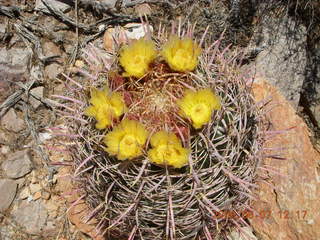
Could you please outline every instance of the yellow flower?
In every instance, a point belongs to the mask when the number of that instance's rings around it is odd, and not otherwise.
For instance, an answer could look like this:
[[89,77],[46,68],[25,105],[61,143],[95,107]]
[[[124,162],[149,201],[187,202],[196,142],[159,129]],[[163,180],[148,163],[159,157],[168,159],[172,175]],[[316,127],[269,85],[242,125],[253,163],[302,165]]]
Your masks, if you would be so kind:
[[211,118],[212,112],[213,110],[217,110],[221,108],[221,105],[219,97],[215,95],[211,89],[207,88],[205,89],[199,90],[195,92],[190,90],[186,90],[184,97],[180,100],[179,99],[177,103],[181,110],[181,115],[185,117],[190,118],[192,122],[194,128],[198,129],[209,122]]
[[102,90],[100,90],[93,88],[91,90],[91,97],[89,101],[91,105],[85,109],[84,114],[88,116],[93,117],[97,120],[96,127],[98,129],[103,129],[111,125],[113,120],[119,118],[127,109],[126,104],[125,106],[124,100],[120,93],[112,92],[112,94],[107,87]]
[[190,38],[186,38],[180,39],[176,36],[173,36],[164,46],[161,54],[172,70],[183,72],[192,71],[195,69],[198,63],[198,56],[200,55],[201,51],[200,47],[194,42]]
[[104,139],[104,144],[108,147],[104,150],[111,155],[115,155],[119,160],[132,159],[142,155],[142,150],[143,146],[146,142],[148,136],[148,132],[142,124],[136,121],[132,120],[124,119],[121,123],[108,133],[106,135]]
[[161,165],[167,165],[172,166],[176,168],[180,168],[187,164],[190,151],[187,149],[182,147],[181,143],[177,136],[173,133],[169,133],[165,131],[159,131],[151,137],[151,143],[152,149],[148,151],[149,160],[154,163]]
[[120,52],[120,58],[119,60],[121,65],[125,71],[124,76],[131,76],[139,78],[143,76],[148,70],[149,64],[157,57],[157,52],[154,43],[150,40],[140,39],[135,41],[129,45],[122,48]]

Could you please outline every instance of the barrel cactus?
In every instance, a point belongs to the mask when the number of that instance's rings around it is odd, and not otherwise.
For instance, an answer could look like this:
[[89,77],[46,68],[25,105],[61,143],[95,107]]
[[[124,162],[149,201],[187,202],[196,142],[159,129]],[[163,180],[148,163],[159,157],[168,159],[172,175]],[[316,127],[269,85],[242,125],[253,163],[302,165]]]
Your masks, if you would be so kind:
[[184,27],[178,24],[169,34],[162,28],[154,35],[146,27],[146,37],[129,41],[116,47],[112,55],[90,44],[84,51],[84,65],[79,74],[72,78],[66,76],[66,94],[63,105],[69,116],[66,121],[69,130],[77,137],[70,149],[74,162],[74,179],[91,211],[87,219],[94,218],[98,220],[96,228],[107,239],[224,239],[230,229],[246,224],[244,212],[249,209],[257,176],[257,167],[260,162],[259,153],[263,139],[261,133],[260,109],[254,104],[249,85],[239,69],[239,55],[228,49],[220,49],[219,44],[221,39],[211,44],[206,41],[205,34],[197,41],[194,36],[194,26],[189,25]]

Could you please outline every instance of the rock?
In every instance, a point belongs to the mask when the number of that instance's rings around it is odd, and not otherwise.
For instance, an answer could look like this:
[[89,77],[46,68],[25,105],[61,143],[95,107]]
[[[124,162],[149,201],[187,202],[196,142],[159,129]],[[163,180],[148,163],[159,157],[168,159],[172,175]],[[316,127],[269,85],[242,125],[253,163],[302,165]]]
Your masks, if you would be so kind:
[[9,208],[15,197],[17,188],[17,184],[15,181],[7,179],[0,179],[0,212],[2,212]]
[[31,194],[35,194],[36,192],[40,192],[42,188],[41,188],[40,184],[30,184],[29,186],[30,192]]
[[22,177],[26,175],[31,172],[32,168],[32,164],[28,150],[21,150],[23,151],[19,151],[15,152],[8,156],[7,160],[2,163],[2,168],[7,176],[14,179]]
[[45,67],[45,72],[46,76],[50,79],[54,79],[62,72],[62,68],[59,64],[55,63],[53,63]]
[[76,205],[72,207],[68,213],[68,219],[76,226],[78,230],[90,236],[94,240],[102,240],[105,238],[102,236],[98,234],[100,233],[96,230],[95,226],[98,222],[94,219],[89,221],[90,222],[85,222],[85,218],[91,213],[90,212],[89,208],[83,200],[80,200]]
[[9,144],[11,140],[11,137],[3,131],[0,130],[0,144]]
[[75,65],[75,67],[80,68],[84,68],[85,66],[85,65],[84,61],[80,60],[76,60]]
[[20,226],[24,227],[26,232],[30,234],[42,234],[43,229],[46,227],[46,222],[48,215],[47,211],[42,201],[32,201],[30,202],[26,201],[22,201],[20,205],[15,209],[13,209],[12,214],[12,215],[14,219]]
[[104,8],[108,9],[106,8],[114,8],[116,3],[117,3],[117,0],[100,0],[100,1],[104,7]]
[[53,176],[52,183],[52,184],[56,184],[58,180],[58,176],[56,174]]
[[104,35],[103,40],[104,49],[109,52],[113,52],[115,49],[116,45],[124,44],[126,42],[125,31],[123,27],[117,27],[113,28],[109,28],[105,31]]
[[46,141],[51,139],[53,136],[51,133],[47,132],[41,132],[43,133],[39,133],[39,141],[42,143]]
[[7,49],[3,46],[0,50],[0,103],[10,94],[10,89],[12,85],[13,87],[15,82],[24,82],[28,74],[28,68],[32,54],[33,53],[26,48],[13,48]]
[[153,27],[150,25],[138,23],[129,23],[124,26],[125,32],[129,40],[130,39],[138,39],[143,37],[147,34],[146,33],[145,29],[148,28],[151,32],[152,34],[153,30]]
[[48,221],[47,222],[44,231],[45,229],[45,234],[43,235],[48,236],[55,236],[57,235],[57,231],[60,227],[61,229],[61,224],[58,225],[56,220],[54,219],[48,219]]
[[253,234],[252,230],[253,232],[252,228],[247,227],[243,227],[242,226],[241,231],[237,230],[233,230],[227,237],[228,240],[257,240],[257,237]]
[[[50,79],[54,79],[63,71],[63,67],[56,62],[53,62],[45,67],[45,75]],[[46,57],[59,56],[63,55],[59,47],[53,43],[51,42],[45,42],[43,45],[43,50]],[[61,62],[61,59],[57,59],[58,62]]]
[[144,26],[143,24],[137,23],[130,23],[123,26],[125,27],[108,28],[105,32],[103,39],[103,46],[105,50],[109,52],[113,52],[115,50],[116,46],[118,46],[127,42],[127,40],[131,40],[138,39],[145,36],[146,35],[145,28],[149,28],[152,33],[154,28],[150,25]]
[[[34,109],[37,109],[41,104],[41,102],[35,98],[36,97],[41,99],[43,98],[44,94],[44,87],[40,86],[42,87],[37,87],[30,90],[30,100],[29,98],[30,103]],[[36,96],[34,97],[32,96]]]
[[1,24],[0,27],[0,37],[3,33],[4,35],[6,31],[6,26],[7,28],[6,24]]
[[254,45],[258,48],[265,49],[257,55],[254,65],[255,67],[256,76],[264,78],[270,83],[279,88],[280,91],[292,105],[296,109],[300,99],[300,94],[305,77],[305,72],[307,60],[306,49],[307,32],[305,27],[289,17],[284,17],[276,18],[272,16],[266,16],[263,19],[261,24],[255,32],[253,36]]
[[25,125],[24,120],[20,119],[13,108],[10,108],[8,112],[2,117],[1,121],[1,125],[5,128],[10,131],[17,132],[19,132],[25,128]]
[[[309,130],[304,121],[295,113],[295,109],[289,104],[276,88],[260,79],[257,83],[254,84],[253,90],[256,102],[258,102],[270,96],[272,97],[273,105],[272,111],[269,111],[266,117],[270,120],[271,131],[284,131],[280,134],[269,135],[273,137],[265,143],[265,148],[273,148],[285,147],[285,150],[275,150],[270,153],[280,155],[286,159],[283,160],[268,158],[264,160],[266,167],[271,166],[273,170],[278,172],[283,175],[269,173],[269,184],[259,183],[259,200],[253,204],[253,208],[257,211],[266,211],[270,213],[268,217],[264,218],[255,218],[249,219],[253,228],[260,240],[286,240],[319,239],[320,233],[320,214],[319,209],[320,189],[319,187],[320,179],[318,171],[317,171],[320,157],[320,153],[314,149],[309,138]],[[270,183],[274,188],[273,190],[269,185]],[[270,154],[269,151],[264,154]]]
[[16,229],[14,229],[14,227],[9,224],[2,224],[0,228],[0,239],[3,240],[9,240],[16,239],[15,237],[15,233]]
[[31,194],[29,189],[30,188],[26,187],[20,192],[19,197],[19,198],[23,200],[23,199],[27,199]]
[[[8,49],[4,48],[0,48],[0,71],[3,71],[14,75],[23,74],[28,71],[28,65],[29,65],[32,54],[28,49],[24,48],[12,48]],[[1,80],[5,76],[1,76]]]
[[[59,169],[58,173],[54,175],[54,179],[53,180],[54,182],[56,178],[56,185],[55,189],[59,192],[66,192],[66,189],[72,189],[73,183],[72,185],[72,180],[70,176],[70,169],[67,167],[63,167]],[[58,154],[57,152],[56,154]],[[61,159],[61,156],[60,157]]]
[[38,183],[39,182],[38,179],[37,175],[38,173],[37,174],[34,170],[31,175],[32,175],[31,179],[31,183],[34,184]]
[[[61,192],[70,193],[65,195],[66,200],[70,207],[70,208],[67,214],[68,218],[76,227],[80,231],[90,236],[94,240],[101,240],[105,239],[97,230],[95,227],[97,225],[98,221],[94,218],[87,222],[85,220],[86,216],[90,213],[89,207],[83,199],[79,199],[78,191],[74,191],[74,188],[69,178],[59,178],[56,189]],[[58,175],[66,176],[66,175],[71,173],[72,169],[69,167],[64,167],[59,169]],[[76,200],[77,204],[72,205]]]
[[48,201],[46,204],[46,207],[48,211],[49,216],[51,216],[53,218],[57,217],[58,213],[59,206],[58,206],[56,202],[52,201]]
[[[61,56],[62,54],[61,50],[60,49],[57,45],[50,41],[47,41],[43,43],[43,51],[45,56],[48,57],[57,56]],[[56,59],[59,61],[62,59]]]
[[15,181],[18,185],[18,190],[20,190],[25,184],[25,179],[23,178],[18,178],[20,179],[15,179]]
[[10,147],[8,146],[2,146],[0,149],[0,153],[5,155],[9,153],[10,151]]
[[310,104],[309,107],[310,113],[311,113],[313,117],[316,122],[317,127],[319,127],[320,129],[320,99],[319,101],[308,103]]
[[51,194],[49,192],[43,191],[41,193],[41,198],[45,200],[49,200],[51,196]]
[[149,4],[145,3],[141,4],[140,4],[136,6],[135,6],[134,10],[135,9],[136,14],[143,16],[147,15],[151,15],[152,11],[152,10]]
[[307,47],[308,53],[308,59],[306,73],[306,77],[305,81],[303,85],[303,93],[302,91],[303,98],[302,105],[310,111],[307,111],[311,114],[314,120],[317,127],[320,127],[320,63],[320,42],[318,43]]
[[35,201],[41,198],[41,192],[36,192],[33,196],[33,200]]
[[40,11],[46,13],[50,13],[50,11],[42,1],[48,2],[52,7],[60,11],[65,13],[71,9],[71,6],[67,4],[62,1],[54,0],[46,1],[48,0],[36,0],[35,10],[38,11]]

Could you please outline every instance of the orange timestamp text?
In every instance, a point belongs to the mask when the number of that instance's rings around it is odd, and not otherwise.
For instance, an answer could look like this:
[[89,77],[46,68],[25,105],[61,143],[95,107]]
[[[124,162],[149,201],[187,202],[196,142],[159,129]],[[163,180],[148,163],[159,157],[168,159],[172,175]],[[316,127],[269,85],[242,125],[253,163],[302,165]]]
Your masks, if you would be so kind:
[[308,212],[308,210],[296,210],[292,211],[286,210],[275,211],[267,210],[262,210],[258,211],[254,210],[249,210],[237,211],[230,209],[226,210],[216,211],[213,211],[214,215],[213,218],[218,219],[241,219],[239,218],[248,219],[256,218],[265,219],[273,218],[288,219],[293,218],[302,220],[306,219]]

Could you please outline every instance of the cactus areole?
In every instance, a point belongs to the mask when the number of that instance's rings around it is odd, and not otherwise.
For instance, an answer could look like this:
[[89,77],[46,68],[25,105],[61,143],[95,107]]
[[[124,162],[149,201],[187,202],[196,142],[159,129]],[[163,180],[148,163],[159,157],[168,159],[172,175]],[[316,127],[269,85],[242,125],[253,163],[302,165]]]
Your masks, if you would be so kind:
[[194,26],[179,27],[172,30],[169,37],[162,28],[155,37],[149,31],[144,38],[127,42],[111,54],[90,44],[84,51],[85,68],[79,70],[81,74],[74,77],[66,77],[67,87],[66,94],[65,111],[71,113],[66,123],[70,131],[78,137],[70,148],[74,161],[75,175],[75,185],[85,196],[85,200],[92,211],[87,218],[95,218],[97,222],[96,229],[107,239],[214,239],[225,239],[227,231],[246,224],[244,213],[249,209],[257,177],[257,167],[260,161],[259,154],[263,138],[260,109],[254,104],[247,81],[239,70],[239,55],[228,49],[220,49],[219,44],[221,39],[212,44],[207,42],[204,35],[199,42],[195,40],[193,32]]

